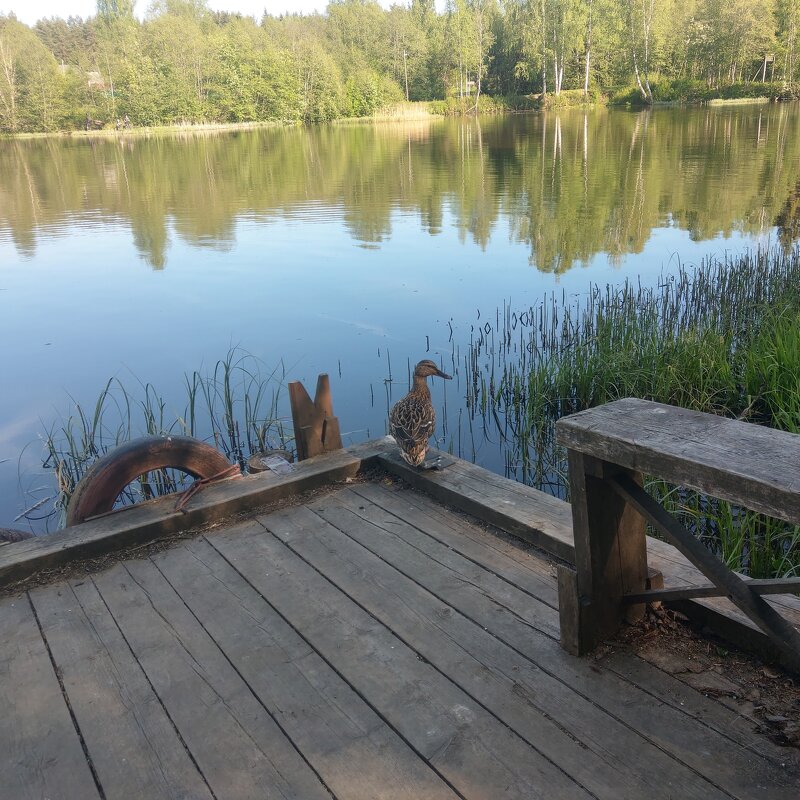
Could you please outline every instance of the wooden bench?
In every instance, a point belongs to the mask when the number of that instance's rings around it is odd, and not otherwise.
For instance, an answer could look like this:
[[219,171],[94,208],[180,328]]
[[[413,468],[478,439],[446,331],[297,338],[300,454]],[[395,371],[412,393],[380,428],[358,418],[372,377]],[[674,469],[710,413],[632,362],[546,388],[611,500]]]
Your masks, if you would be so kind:
[[[568,449],[576,569],[559,568],[559,597],[562,645],[573,654],[584,654],[615,633],[622,621],[642,614],[645,600],[707,596],[727,596],[772,639],[787,666],[800,673],[800,633],[761,597],[771,592],[800,592],[800,579],[749,581],[736,575],[642,489],[643,474],[654,476],[794,524],[800,524],[800,436],[721,417],[637,399],[624,399],[564,418],[557,423],[557,441]],[[645,530],[648,522],[712,581],[710,585],[649,590]]]

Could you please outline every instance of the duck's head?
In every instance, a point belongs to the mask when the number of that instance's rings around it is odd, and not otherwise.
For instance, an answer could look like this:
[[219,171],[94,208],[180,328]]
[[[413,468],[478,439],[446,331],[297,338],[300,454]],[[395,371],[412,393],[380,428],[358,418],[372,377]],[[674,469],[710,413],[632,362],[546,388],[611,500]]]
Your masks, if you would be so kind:
[[441,371],[433,361],[427,359],[419,362],[416,366],[414,372],[414,376],[425,378],[429,376],[437,376],[446,379],[451,379],[451,376]]

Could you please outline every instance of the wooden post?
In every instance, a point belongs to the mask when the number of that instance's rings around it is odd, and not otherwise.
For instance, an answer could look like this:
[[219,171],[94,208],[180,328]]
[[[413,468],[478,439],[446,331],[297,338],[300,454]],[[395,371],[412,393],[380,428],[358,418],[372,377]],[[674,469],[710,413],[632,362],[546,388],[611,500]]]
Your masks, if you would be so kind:
[[583,655],[616,632],[623,621],[634,621],[644,613],[644,604],[626,605],[621,601],[624,594],[644,591],[648,578],[644,519],[607,485],[604,479],[623,472],[641,485],[641,475],[613,464],[590,457],[574,450],[568,450],[571,500],[573,515],[576,569],[559,568],[559,599],[562,647],[576,655]]
[[338,420],[334,415],[328,374],[320,374],[318,378],[314,401],[312,402],[303,384],[298,381],[289,383],[289,392],[298,462],[324,453],[343,448]]

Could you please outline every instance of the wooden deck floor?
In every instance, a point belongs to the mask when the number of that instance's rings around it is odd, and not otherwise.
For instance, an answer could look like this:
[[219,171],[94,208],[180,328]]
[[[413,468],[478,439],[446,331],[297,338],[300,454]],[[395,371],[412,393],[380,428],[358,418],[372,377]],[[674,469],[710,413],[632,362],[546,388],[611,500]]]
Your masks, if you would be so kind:
[[257,798],[472,799],[664,798],[798,800],[800,776],[796,754],[752,732],[752,722],[631,654],[595,661],[570,657],[559,646],[556,584],[551,565],[410,489],[378,481],[336,489],[307,505],[287,508],[179,543],[147,559],[121,561],[104,571],[37,588],[0,601],[0,796],[7,799]]

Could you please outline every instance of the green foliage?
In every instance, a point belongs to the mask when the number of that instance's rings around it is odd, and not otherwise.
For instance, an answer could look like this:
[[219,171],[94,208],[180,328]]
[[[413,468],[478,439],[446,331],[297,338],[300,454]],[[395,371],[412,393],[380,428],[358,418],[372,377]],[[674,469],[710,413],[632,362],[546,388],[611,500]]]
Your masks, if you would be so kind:
[[[780,251],[748,253],[738,258],[712,261],[695,270],[681,269],[674,279],[663,278],[654,289],[627,283],[619,289],[593,287],[587,296],[564,308],[556,299],[525,312],[524,320],[505,312],[498,330],[483,330],[468,359],[468,402],[486,425],[495,420],[507,447],[506,462],[511,471],[521,468],[523,480],[562,495],[566,490],[566,468],[563,451],[555,444],[554,424],[561,416],[625,397],[637,397],[764,424],[783,430],[800,433],[800,248],[787,253]],[[733,568],[760,577],[800,574],[800,529],[686,489],[651,480],[647,488],[686,523]]]
[[[52,514],[57,527],[63,526],[67,506],[76,485],[94,461],[116,446],[142,436],[187,435],[211,442],[233,462],[244,468],[251,454],[273,448],[285,449],[292,440],[284,420],[278,416],[278,403],[284,380],[283,364],[267,372],[257,357],[234,348],[209,372],[197,371],[184,375],[185,407],[171,411],[156,388],[151,383],[140,383],[138,387],[127,387],[116,379],[109,380],[91,407],[74,402],[70,414],[46,429],[44,438],[47,455],[44,466],[53,470],[58,491]],[[176,491],[186,476],[173,470],[161,470],[140,477],[129,486],[118,502],[125,504]]]
[[509,112],[515,112],[530,111],[538,107],[536,99],[529,96],[512,95],[508,96],[499,96],[481,95],[480,99],[472,98],[449,97],[444,100],[436,100],[428,103],[428,109],[431,114],[442,116],[461,116],[475,113],[484,114],[497,114]]
[[[506,98],[541,94],[544,107],[557,108],[598,102],[610,93],[613,101],[635,105],[754,97],[795,98],[800,74],[798,51],[800,0],[661,0],[657,3],[633,3],[621,0],[451,0],[440,13],[430,1],[383,7],[375,0],[334,0],[324,14],[264,16],[260,23],[235,13],[211,11],[206,0],[154,0],[143,22],[132,16],[133,0],[98,0],[96,18],[42,19],[35,25],[36,45],[27,28],[11,18],[0,18],[0,26],[8,29],[0,51],[0,131],[12,132],[84,127],[87,119],[110,128],[125,114],[137,125],[274,120],[316,122],[373,115],[401,98],[413,101],[437,101],[433,113],[448,115],[503,110]],[[500,99],[477,106],[474,99],[488,95]]]
[[572,107],[578,107],[588,105],[596,105],[603,102],[603,95],[597,86],[591,87],[587,95],[582,89],[576,89],[562,90],[558,95],[550,93],[541,98],[540,106],[547,109],[558,109]]

